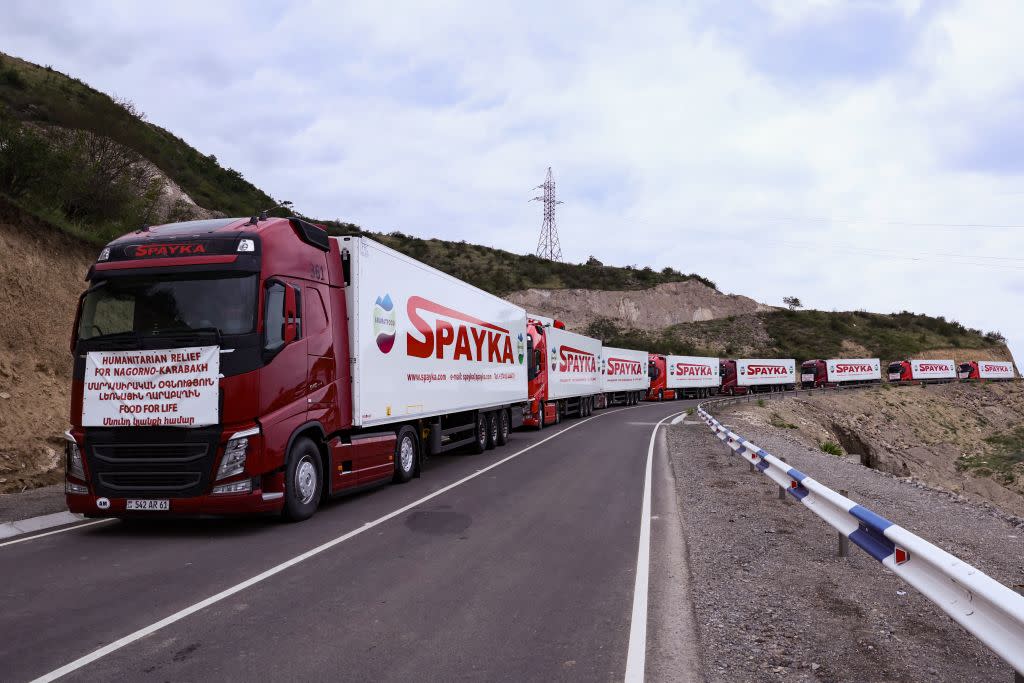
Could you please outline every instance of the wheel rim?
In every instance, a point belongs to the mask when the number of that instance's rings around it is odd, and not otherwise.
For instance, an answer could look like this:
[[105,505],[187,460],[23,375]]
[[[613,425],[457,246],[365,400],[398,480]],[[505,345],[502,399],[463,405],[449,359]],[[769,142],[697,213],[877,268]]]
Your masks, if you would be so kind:
[[307,504],[313,500],[317,489],[317,481],[316,468],[308,454],[302,458],[296,470],[295,480],[298,491],[300,495],[302,504]]
[[411,438],[405,437],[402,441],[400,448],[400,466],[404,472],[409,472],[412,470],[415,453]]
[[477,427],[478,433],[478,439],[481,445],[486,443],[487,431],[485,421],[482,415],[478,417]]
[[492,418],[489,422],[490,426],[490,435],[492,442],[496,443],[498,436],[498,422],[496,418]]

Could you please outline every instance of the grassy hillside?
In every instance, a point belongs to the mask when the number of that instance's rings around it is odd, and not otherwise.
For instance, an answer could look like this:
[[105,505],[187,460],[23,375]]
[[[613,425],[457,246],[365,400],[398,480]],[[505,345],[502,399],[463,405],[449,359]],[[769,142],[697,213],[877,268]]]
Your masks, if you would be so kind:
[[77,78],[0,53],[0,115],[19,122],[84,131],[113,140],[153,163],[184,190],[200,206],[230,215],[250,215],[255,211],[273,206],[271,198],[243,178],[238,171],[220,166],[215,157],[204,155],[170,132],[146,121],[128,100],[117,100],[92,88]]
[[656,334],[622,328],[609,320],[596,321],[587,329],[590,334],[604,339],[610,345],[649,349],[657,352],[690,355],[764,357],[791,357],[800,360],[822,357],[848,357],[862,354],[887,360],[909,357],[930,350],[962,350],[965,357],[988,351],[998,358],[1006,357],[1005,339],[997,332],[985,333],[942,318],[904,312],[896,314],[880,314],[861,312],[789,311],[782,310],[672,326]]

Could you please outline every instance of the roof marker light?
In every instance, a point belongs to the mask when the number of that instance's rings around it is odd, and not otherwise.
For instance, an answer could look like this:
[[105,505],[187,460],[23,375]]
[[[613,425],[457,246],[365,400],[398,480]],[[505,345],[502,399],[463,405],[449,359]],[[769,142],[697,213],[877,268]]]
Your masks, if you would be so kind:
[[241,239],[238,244],[236,252],[255,252],[255,242],[251,239]]

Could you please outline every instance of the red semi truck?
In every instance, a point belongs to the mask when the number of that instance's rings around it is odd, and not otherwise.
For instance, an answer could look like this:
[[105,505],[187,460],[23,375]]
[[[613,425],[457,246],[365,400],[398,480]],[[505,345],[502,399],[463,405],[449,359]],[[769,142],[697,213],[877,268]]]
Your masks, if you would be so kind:
[[527,408],[526,311],[365,238],[329,238],[324,229],[299,219],[266,218],[265,214],[251,219],[218,219],[157,226],[130,233],[106,245],[88,274],[89,288],[81,297],[71,343],[74,360],[70,429],[66,435],[66,497],[70,511],[95,516],[279,513],[295,521],[312,516],[322,498],[385,482],[403,482],[419,475],[425,456],[465,446],[477,452],[506,443],[510,429],[522,423]]
[[801,387],[807,389],[827,386],[852,385],[881,383],[880,359],[816,359],[803,362],[801,366]]
[[957,366],[953,360],[915,360],[894,361],[888,365],[888,381],[893,382],[918,381],[949,381],[957,378]]
[[720,362],[721,393],[734,396],[754,393],[792,390],[796,384],[795,359],[725,359]]
[[999,381],[1000,380],[1011,380],[1015,378],[1015,372],[1012,362],[1002,361],[971,361],[959,364],[958,373],[959,379],[983,379]]
[[524,425],[538,429],[560,422],[562,418],[572,415],[583,417],[590,415],[594,408],[597,396],[601,391],[599,363],[602,351],[602,341],[567,331],[559,321],[531,316],[527,329],[527,347],[530,408],[524,420]]
[[667,383],[668,376],[667,371],[667,361],[665,355],[652,353],[648,355],[648,372],[650,381],[646,398],[649,401],[653,401],[672,400],[676,398],[675,390],[668,388]]

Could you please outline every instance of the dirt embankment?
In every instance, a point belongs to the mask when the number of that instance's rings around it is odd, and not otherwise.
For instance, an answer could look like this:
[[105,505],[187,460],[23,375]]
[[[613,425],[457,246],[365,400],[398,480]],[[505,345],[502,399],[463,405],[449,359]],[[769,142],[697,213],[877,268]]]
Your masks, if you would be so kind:
[[942,385],[883,387],[857,391],[825,392],[743,406],[739,411],[750,423],[775,429],[792,442],[817,448],[828,441],[840,446],[848,457],[866,466],[977,502],[988,502],[1015,516],[1024,515],[1024,382],[956,383]]
[[654,331],[679,323],[711,320],[775,309],[744,296],[723,294],[697,281],[690,281],[662,284],[651,289],[634,291],[608,291],[577,289],[550,290],[532,289],[514,292],[506,298],[532,312],[564,321],[572,329],[581,330],[598,318],[608,318],[626,327]]
[[0,492],[10,492],[61,481],[63,468],[63,432],[68,426],[68,399],[71,365],[68,343],[78,297],[84,287],[84,276],[97,251],[49,227],[33,221],[0,203],[0,309],[4,314],[4,323],[0,328]]

